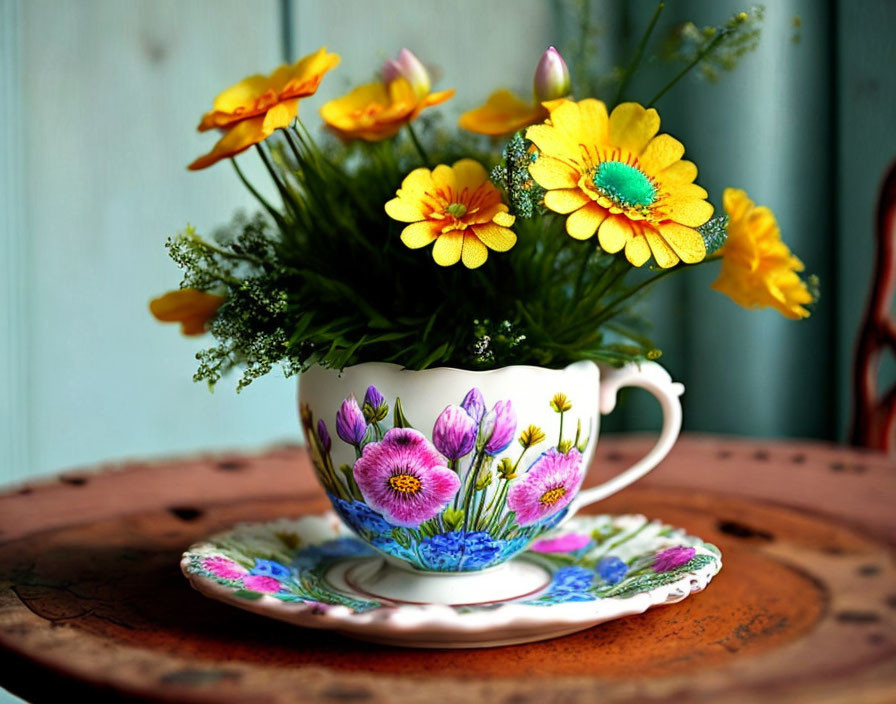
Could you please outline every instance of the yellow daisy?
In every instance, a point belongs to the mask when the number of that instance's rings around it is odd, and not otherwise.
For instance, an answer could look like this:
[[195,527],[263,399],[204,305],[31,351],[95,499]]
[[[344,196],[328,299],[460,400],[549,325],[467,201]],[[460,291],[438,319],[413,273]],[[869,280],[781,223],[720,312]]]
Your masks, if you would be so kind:
[[781,239],[775,216],[767,207],[755,206],[743,190],[728,188],[723,192],[723,206],[729,217],[728,236],[720,252],[722,259],[722,271],[711,287],[729,296],[744,308],[772,307],[791,320],[808,317],[811,313],[803,306],[812,302],[813,296],[797,273],[803,271],[804,266]]
[[683,145],[667,134],[658,134],[661,121],[657,112],[635,103],[620,103],[608,117],[605,104],[592,98],[576,102],[558,101],[550,105],[550,118],[543,124],[529,127],[525,135],[538,148],[538,157],[529,170],[534,180],[546,190],[545,206],[555,212],[568,215],[565,229],[575,239],[588,239],[596,233],[601,247],[610,254],[624,250],[627,260],[636,267],[645,264],[651,256],[662,268],[701,261],[706,254],[703,238],[696,229],[708,221],[714,211],[704,189],[693,183],[698,171],[692,162],[680,159],[684,153]]
[[440,266],[450,266],[460,261],[471,270],[486,262],[488,249],[503,252],[513,247],[517,238],[510,228],[515,220],[502,200],[501,193],[490,181],[486,169],[474,159],[462,159],[451,166],[439,165],[431,171],[426,168],[415,169],[404,179],[396,197],[385,204],[385,210],[392,219],[410,224],[402,230],[401,241],[412,250],[434,243],[433,258]]

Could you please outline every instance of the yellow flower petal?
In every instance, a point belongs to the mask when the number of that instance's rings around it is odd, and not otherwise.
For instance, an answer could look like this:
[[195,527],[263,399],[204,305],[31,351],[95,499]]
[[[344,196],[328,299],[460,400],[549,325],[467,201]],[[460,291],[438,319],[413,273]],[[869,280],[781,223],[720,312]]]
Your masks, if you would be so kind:
[[488,253],[486,247],[473,233],[468,233],[463,236],[462,253],[462,259],[463,263],[467,268],[472,269],[477,268],[486,262]]
[[591,203],[570,214],[566,221],[566,229],[568,234],[574,238],[582,240],[592,237],[607,216],[607,211],[595,203]]
[[620,104],[614,109],[609,118],[610,134],[610,142],[636,155],[640,154],[658,131],[660,126],[660,119],[656,110],[652,108],[646,109],[637,103],[630,102]]
[[453,168],[444,164],[440,164],[435,167],[432,172],[432,180],[436,188],[448,190],[459,190],[457,187],[457,179]]
[[631,223],[623,216],[614,215],[608,217],[602,222],[598,232],[598,240],[602,248],[609,253],[614,253],[620,251],[626,244],[629,239],[633,236]]
[[269,110],[265,115],[263,123],[263,129],[270,135],[276,129],[284,128],[288,127],[297,115],[299,99],[292,99],[277,104]]
[[433,249],[433,259],[441,266],[450,266],[457,263],[460,259],[463,248],[463,244],[464,236],[462,232],[456,231],[442,234],[436,239]]
[[577,171],[567,164],[551,157],[542,155],[533,163],[529,167],[529,172],[533,179],[542,187],[548,189],[565,189],[577,187],[579,175]]
[[656,173],[680,161],[684,153],[684,147],[679,141],[667,134],[660,134],[652,139],[638,158],[640,164],[645,170]]
[[651,252],[646,239],[643,235],[638,234],[627,241],[625,248],[625,254],[626,258],[633,266],[638,267],[642,266],[650,258]]
[[503,206],[503,210],[501,210],[493,216],[492,220],[496,225],[509,228],[513,225],[516,217],[507,212],[507,206]]
[[402,197],[397,197],[385,203],[385,212],[393,219],[402,222],[413,223],[424,219],[425,215],[421,209],[419,201],[417,201]]
[[434,241],[437,237],[439,228],[438,224],[428,220],[421,220],[423,221],[413,223],[404,228],[401,235],[401,240],[408,248],[415,249],[426,246]]
[[703,260],[706,255],[705,243],[702,236],[694,229],[675,222],[661,222],[656,227],[661,237],[681,259],[685,263],[692,264]]
[[562,189],[550,190],[546,192],[544,200],[545,206],[550,210],[557,213],[564,214],[570,213],[586,205],[591,202],[591,198],[578,188],[572,188],[568,189]]
[[189,335],[197,335],[205,332],[207,324],[215,315],[226,298],[191,288],[169,291],[163,296],[153,299],[149,305],[152,315],[161,322],[180,322],[182,334]]
[[272,134],[264,129],[264,115],[239,121],[223,135],[210,152],[196,159],[187,168],[191,170],[198,170],[206,168],[222,159],[234,156],[265,139]]
[[579,102],[580,116],[583,126],[588,130],[589,136],[593,141],[600,142],[606,142],[609,138],[609,120],[605,104],[601,101],[594,99],[586,99]]
[[669,268],[679,263],[680,259],[661,236],[656,231],[649,227],[642,228],[642,233],[650,247],[651,251],[656,262],[661,268]]
[[514,132],[526,126],[542,120],[547,116],[547,112],[542,106],[524,102],[508,90],[500,90],[491,94],[484,105],[461,115],[458,124],[461,128],[476,133],[491,136],[500,136]]
[[481,241],[490,249],[501,252],[507,251],[515,245],[517,240],[515,233],[505,227],[502,227],[496,224],[489,223],[472,226],[472,230]]
[[579,105],[573,101],[564,99],[554,105],[550,111],[550,123],[558,130],[561,135],[567,135],[569,139],[575,140],[577,136],[581,134],[583,130],[583,125]]
[[428,168],[420,167],[410,172],[404,179],[398,192],[399,197],[416,199],[433,189],[433,182],[432,173]]
[[712,216],[714,210],[712,204],[707,201],[694,198],[670,198],[663,201],[662,210],[667,218],[676,222],[692,227],[697,227],[706,223]]
[[455,177],[455,186],[459,191],[465,188],[474,189],[488,179],[488,173],[484,167],[477,161],[473,159],[467,158],[455,162],[453,166],[453,170]]
[[749,198],[743,189],[726,188],[723,193],[723,208],[728,214],[730,219],[735,220],[739,220],[743,218],[748,210],[754,207],[754,203]]
[[530,140],[541,152],[554,155],[562,154],[567,156],[567,161],[572,156],[577,154],[576,150],[576,146],[570,139],[569,135],[550,125],[544,124],[539,125],[533,125],[526,130],[526,139]]
[[686,160],[682,160],[667,167],[659,174],[663,182],[689,183],[694,181],[698,173],[696,165],[692,162]]

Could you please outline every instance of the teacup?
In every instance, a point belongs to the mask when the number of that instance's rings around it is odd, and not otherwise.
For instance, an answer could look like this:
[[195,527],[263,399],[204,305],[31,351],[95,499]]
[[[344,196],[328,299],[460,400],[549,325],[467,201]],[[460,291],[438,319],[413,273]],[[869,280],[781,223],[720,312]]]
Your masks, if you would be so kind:
[[[443,367],[414,372],[388,363],[366,363],[336,371],[317,367],[301,375],[299,389],[300,414],[313,464],[337,514],[358,537],[396,566],[420,574],[472,573],[494,568],[526,550],[535,540],[588,505],[624,488],[654,468],[672,448],[681,427],[681,387],[659,364],[648,362],[615,368],[583,360],[560,370],[521,365],[480,372]],[[613,410],[619,388],[634,385],[650,391],[662,405],[664,420],[658,443],[646,456],[613,478],[593,488],[580,490],[597,443],[600,416]]]

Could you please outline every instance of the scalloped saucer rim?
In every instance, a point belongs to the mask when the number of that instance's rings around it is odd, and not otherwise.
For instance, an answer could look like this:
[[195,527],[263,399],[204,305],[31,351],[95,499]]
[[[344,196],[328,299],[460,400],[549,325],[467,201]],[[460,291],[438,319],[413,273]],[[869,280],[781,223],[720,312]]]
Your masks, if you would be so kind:
[[[510,563],[527,559],[551,572],[551,584],[532,595],[474,605],[416,604],[372,600],[370,596],[330,582],[330,573],[346,565],[383,560],[352,535],[332,511],[325,514],[237,524],[193,545],[183,555],[180,568],[195,589],[207,596],[267,617],[310,628],[332,630],[357,639],[404,647],[439,648],[495,647],[560,637],[621,617],[637,614],[659,605],[676,603],[704,589],[723,566],[718,548],[680,529],[640,515],[578,515],[532,546],[554,540],[558,545],[571,536],[592,536],[588,544],[573,551],[537,552],[531,549]],[[628,564],[627,576],[614,583],[601,577],[599,558]],[[670,571],[661,554],[685,550],[690,561]],[[332,554],[314,563],[306,555],[330,549]],[[273,593],[277,580],[270,570],[279,571],[280,591]],[[356,554],[340,555],[334,546]]]

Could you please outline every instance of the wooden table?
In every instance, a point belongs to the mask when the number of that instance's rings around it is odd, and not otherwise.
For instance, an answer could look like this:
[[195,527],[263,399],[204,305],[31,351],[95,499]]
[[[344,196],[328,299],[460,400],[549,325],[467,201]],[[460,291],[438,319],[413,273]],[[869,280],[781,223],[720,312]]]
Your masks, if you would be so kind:
[[[601,512],[640,512],[680,525],[720,546],[725,567],[705,592],[674,606],[660,608],[553,641],[488,650],[417,651],[377,646],[268,620],[204,598],[189,587],[178,570],[179,554],[190,542],[239,520],[261,520],[327,509],[302,448],[284,447],[253,455],[206,456],[155,463],[131,463],[69,474],[0,494],[0,685],[29,700],[55,702],[83,695],[91,701],[265,702],[487,702],[514,704],[561,702],[803,702],[820,703],[896,702],[896,465],[882,455],[817,443],[775,442],[693,436],[682,439],[662,466],[647,479],[600,504]],[[622,468],[647,448],[647,437],[602,439],[591,481]]]

